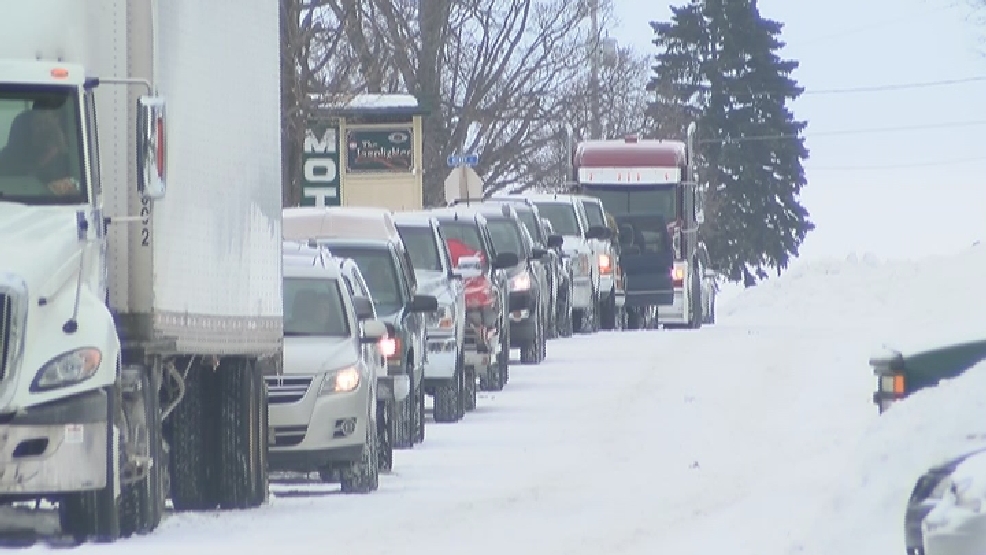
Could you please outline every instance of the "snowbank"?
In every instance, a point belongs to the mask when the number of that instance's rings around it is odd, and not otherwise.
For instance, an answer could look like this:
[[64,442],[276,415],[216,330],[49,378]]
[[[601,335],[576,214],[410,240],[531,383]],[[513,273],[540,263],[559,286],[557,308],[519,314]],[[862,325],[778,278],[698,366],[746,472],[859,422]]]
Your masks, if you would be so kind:
[[939,387],[923,390],[893,407],[869,426],[856,447],[841,464],[834,466],[828,479],[835,495],[822,503],[813,528],[808,530],[802,543],[804,555],[848,553],[856,555],[879,555],[904,552],[904,514],[908,498],[916,480],[927,470],[947,459],[986,444],[986,423],[982,418],[986,410],[986,363],[981,363],[959,378],[942,382]]

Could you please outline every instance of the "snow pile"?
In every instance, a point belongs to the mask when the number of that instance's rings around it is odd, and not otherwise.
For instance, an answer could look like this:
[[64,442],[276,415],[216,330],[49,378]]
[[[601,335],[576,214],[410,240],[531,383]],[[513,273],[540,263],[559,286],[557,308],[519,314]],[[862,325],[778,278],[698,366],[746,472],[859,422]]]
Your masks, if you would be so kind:
[[842,464],[835,466],[828,480],[835,494],[823,503],[800,553],[807,555],[825,555],[843,553],[858,555],[879,555],[904,552],[904,515],[908,499],[916,480],[930,468],[948,459],[986,444],[986,422],[981,418],[986,411],[986,363],[981,363],[959,378],[942,382],[938,387],[923,390],[894,406],[867,428],[855,449]]
[[[735,297],[721,307],[719,316],[722,322],[763,324],[772,321],[780,325],[796,325],[829,329],[837,326],[862,330],[874,338],[874,349],[883,344],[898,348],[942,342],[957,337],[985,337],[986,331],[986,295],[981,294],[986,268],[986,246],[977,245],[956,255],[934,257],[919,261],[884,261],[872,255],[850,256],[843,260],[829,259],[806,263],[793,268],[778,279],[767,281]],[[805,320],[816,317],[816,322]]]

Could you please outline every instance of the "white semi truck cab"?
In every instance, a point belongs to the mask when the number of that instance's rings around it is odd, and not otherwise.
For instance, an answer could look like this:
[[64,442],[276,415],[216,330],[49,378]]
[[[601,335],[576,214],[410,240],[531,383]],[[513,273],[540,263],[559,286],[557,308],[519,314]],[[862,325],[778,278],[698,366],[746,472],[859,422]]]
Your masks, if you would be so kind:
[[169,496],[176,510],[255,507],[267,496],[266,441],[266,389],[263,362],[280,354],[282,341],[278,23],[278,4],[272,0],[241,0],[234,11],[196,0],[116,2],[112,0],[36,0],[8,5],[0,22],[0,504],[45,498],[58,503],[62,531],[75,537],[111,540],[156,528]]

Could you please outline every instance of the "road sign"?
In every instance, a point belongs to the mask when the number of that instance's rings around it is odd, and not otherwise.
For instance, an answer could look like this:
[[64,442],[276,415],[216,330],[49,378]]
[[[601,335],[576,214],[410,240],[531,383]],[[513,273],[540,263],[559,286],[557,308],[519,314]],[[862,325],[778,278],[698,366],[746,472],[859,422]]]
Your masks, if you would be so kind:
[[445,195],[446,201],[449,205],[456,200],[467,199],[481,200],[484,186],[483,180],[472,168],[464,166],[460,166],[451,171],[445,182]]
[[448,167],[453,168],[458,167],[460,164],[461,158],[456,155],[449,155],[447,159],[447,163]]
[[477,154],[466,154],[461,160],[462,165],[473,167],[477,166],[479,160]]

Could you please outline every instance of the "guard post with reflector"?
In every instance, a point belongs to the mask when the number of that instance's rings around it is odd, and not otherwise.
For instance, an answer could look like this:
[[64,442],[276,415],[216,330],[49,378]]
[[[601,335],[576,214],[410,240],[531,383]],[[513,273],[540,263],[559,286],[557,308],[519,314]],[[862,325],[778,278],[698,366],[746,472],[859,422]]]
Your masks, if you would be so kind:
[[895,402],[907,396],[907,384],[906,369],[903,356],[898,352],[893,352],[886,356],[871,358],[869,362],[877,379],[877,390],[873,395],[873,400],[881,414],[887,410]]

